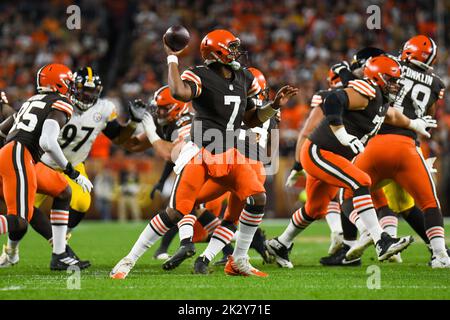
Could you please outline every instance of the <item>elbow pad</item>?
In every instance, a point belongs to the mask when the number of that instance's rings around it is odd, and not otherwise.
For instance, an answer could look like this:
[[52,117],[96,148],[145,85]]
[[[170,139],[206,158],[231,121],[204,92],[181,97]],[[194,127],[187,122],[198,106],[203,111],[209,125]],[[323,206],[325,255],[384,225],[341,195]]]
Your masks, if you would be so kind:
[[336,90],[327,97],[324,102],[322,108],[329,124],[334,126],[338,125],[342,125],[342,115],[344,110],[348,108],[349,103],[347,94],[342,90]]

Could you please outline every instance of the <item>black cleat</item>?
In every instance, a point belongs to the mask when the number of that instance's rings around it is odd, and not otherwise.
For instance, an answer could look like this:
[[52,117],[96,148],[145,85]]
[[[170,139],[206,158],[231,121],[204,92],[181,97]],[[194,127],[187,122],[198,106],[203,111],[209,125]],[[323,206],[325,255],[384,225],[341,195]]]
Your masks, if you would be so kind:
[[91,264],[89,260],[82,261],[76,254],[73,250],[69,245],[66,245],[66,253],[71,257],[74,259],[79,261],[85,265],[87,265],[86,268],[91,266]]
[[50,264],[50,269],[53,270],[66,270],[70,267],[77,267],[81,270],[82,270],[90,266],[90,263],[85,261],[80,261],[70,256],[69,256],[67,252],[64,252],[60,254],[52,254],[52,258]]
[[272,255],[279,266],[285,268],[293,268],[293,265],[289,258],[289,254],[292,250],[293,244],[288,248],[277,239],[279,238],[273,238],[275,239],[267,240],[265,242],[265,246],[270,255]]
[[251,244],[250,247],[257,251],[261,256],[263,259],[264,263],[272,263],[275,261],[274,257],[270,255],[270,254],[265,246],[266,237],[264,232],[261,228],[257,228]]
[[194,269],[193,273],[196,274],[209,274],[209,265],[210,261],[205,257],[203,256],[199,256],[195,261],[194,265]]
[[378,258],[379,261],[383,261],[391,257],[391,256],[400,252],[407,248],[414,240],[412,236],[408,236],[399,238],[394,238],[385,232],[381,233],[381,239],[377,242],[375,247]]
[[361,258],[359,258],[352,260],[347,260],[346,258],[346,254],[350,248],[351,247],[343,243],[343,246],[337,251],[333,254],[326,257],[322,257],[319,262],[324,266],[360,266],[361,264]]
[[190,242],[187,242],[187,243],[180,246],[179,248],[172,257],[165,261],[162,266],[164,270],[170,270],[174,269],[179,266],[182,262],[188,258],[193,256],[196,252],[195,248],[194,243]]

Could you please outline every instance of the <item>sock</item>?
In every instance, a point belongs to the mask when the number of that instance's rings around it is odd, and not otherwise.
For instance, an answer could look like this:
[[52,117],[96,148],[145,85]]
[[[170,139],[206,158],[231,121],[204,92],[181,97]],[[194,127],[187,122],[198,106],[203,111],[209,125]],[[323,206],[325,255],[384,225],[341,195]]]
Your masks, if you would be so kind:
[[197,221],[197,217],[195,215],[189,214],[187,215],[186,215],[179,221],[177,225],[179,230],[179,235],[180,241],[182,241],[186,239],[192,240],[194,234],[194,230],[193,227],[196,221]]
[[168,214],[164,211],[162,211],[153,218],[143,231],[138,239],[127,256],[129,258],[136,262],[154,243],[174,226],[174,223],[171,222]]
[[209,234],[213,232],[215,228],[219,226],[221,222],[214,214],[207,210],[198,218],[198,221],[204,228]]
[[370,234],[374,242],[377,243],[380,239],[383,231],[379,223],[377,215],[373,205],[371,197],[369,191],[367,187],[361,187],[355,191],[353,201],[353,206],[367,230]]
[[7,217],[4,215],[0,215],[0,235],[8,233],[8,224]]
[[355,210],[353,210],[349,217],[349,219],[357,229],[360,235],[364,233],[366,230],[366,228],[364,224],[358,215],[357,211]]
[[52,209],[50,215],[50,219],[52,227],[53,251],[54,254],[60,254],[66,251],[66,241],[67,225],[69,217],[69,211],[67,210]]
[[230,242],[229,244],[225,245],[222,250],[223,255],[226,256],[232,255],[232,254],[234,250],[234,249]]
[[423,212],[417,207],[415,206],[409,210],[406,211],[401,213],[401,214],[405,220],[412,228],[422,239],[425,243],[429,244],[429,240],[426,233],[425,226],[425,220]]
[[[51,223],[47,214],[45,214],[39,209],[35,207],[34,208],[33,216],[30,222],[30,224],[34,230],[47,240],[50,240],[52,237],[52,228]],[[70,213],[69,215],[69,220],[70,218]]]
[[350,219],[350,215],[353,211],[353,205],[352,198],[351,198],[344,200],[341,206],[341,223],[343,230],[343,235],[345,240],[347,240],[352,241],[357,239],[357,235],[358,231],[356,226]]
[[264,214],[264,206],[258,205],[246,204],[240,216],[239,221],[239,234],[236,240],[233,256],[235,259],[243,257],[246,257],[255,233],[258,227],[262,221]]
[[299,209],[293,214],[288,226],[282,234],[278,237],[278,241],[280,242],[288,248],[292,245],[294,238],[299,234],[311,224],[314,220],[314,219],[305,214],[304,208]]
[[82,221],[85,216],[86,213],[77,211],[71,208],[70,207],[69,211],[68,232],[70,232]]
[[178,227],[173,226],[169,231],[165,233],[161,240],[160,246],[158,250],[162,252],[167,252],[171,242],[178,232]]
[[342,225],[344,239],[349,240],[349,241],[356,240],[357,236],[357,229],[356,227],[349,219],[345,214],[341,213],[341,227]]
[[398,219],[396,216],[383,216],[379,221],[380,224],[383,230],[388,233],[391,237],[397,237]]
[[326,217],[325,217],[331,232],[339,233],[343,233],[343,231],[341,223],[340,212],[340,208],[339,203],[332,201],[331,200],[328,206]]
[[[216,228],[213,233],[207,247],[201,255],[206,257],[210,261],[214,260],[213,259],[221,250],[225,250],[229,249],[230,243],[236,230],[236,226],[230,222],[226,221],[222,221],[221,225]],[[233,251],[229,252],[228,250],[228,255],[233,253]]]
[[428,237],[434,255],[446,250],[445,243],[445,233],[443,225],[443,218],[441,212],[439,208],[429,208],[424,210],[425,225],[427,237]]

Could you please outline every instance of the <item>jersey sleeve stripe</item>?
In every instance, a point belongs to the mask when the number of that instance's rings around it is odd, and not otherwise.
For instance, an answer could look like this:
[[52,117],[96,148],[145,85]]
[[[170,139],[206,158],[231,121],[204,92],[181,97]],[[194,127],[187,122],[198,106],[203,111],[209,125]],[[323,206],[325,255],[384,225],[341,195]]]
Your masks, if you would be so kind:
[[193,82],[196,86],[196,92],[194,96],[197,97],[201,94],[202,88],[202,86],[201,79],[192,72],[188,70],[185,70],[181,76],[181,79],[184,80]]
[[361,94],[366,96],[370,98],[375,98],[376,94],[376,92],[375,88],[374,88],[367,83],[363,81],[359,80],[354,80],[349,82],[349,87],[350,87],[354,89]]
[[443,99],[444,97],[445,89],[441,89],[439,93],[439,99]]
[[67,104],[63,105],[64,104],[58,104],[60,103],[57,102],[53,103],[52,108],[62,111],[66,113],[70,116],[71,116],[73,112],[73,108],[71,107],[67,107]]
[[70,109],[73,109],[72,105],[61,100],[57,100],[55,103],[63,105]]

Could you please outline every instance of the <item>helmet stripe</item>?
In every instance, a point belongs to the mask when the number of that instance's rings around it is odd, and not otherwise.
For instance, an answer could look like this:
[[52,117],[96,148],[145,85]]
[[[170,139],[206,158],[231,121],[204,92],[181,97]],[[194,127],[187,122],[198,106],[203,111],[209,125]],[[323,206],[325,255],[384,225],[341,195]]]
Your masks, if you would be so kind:
[[428,58],[425,62],[428,66],[432,66],[431,65],[437,53],[437,47],[435,43],[432,38],[428,37],[429,41],[430,40],[432,47],[432,52]]
[[43,68],[47,66],[45,65],[43,66],[38,70],[36,78],[36,87],[39,88],[40,86],[39,80],[40,76],[40,74]]

